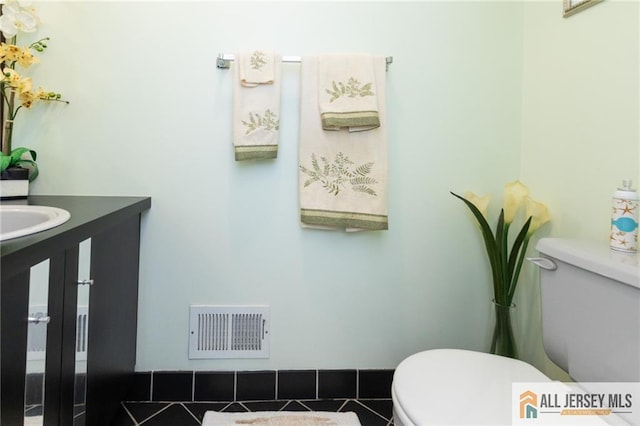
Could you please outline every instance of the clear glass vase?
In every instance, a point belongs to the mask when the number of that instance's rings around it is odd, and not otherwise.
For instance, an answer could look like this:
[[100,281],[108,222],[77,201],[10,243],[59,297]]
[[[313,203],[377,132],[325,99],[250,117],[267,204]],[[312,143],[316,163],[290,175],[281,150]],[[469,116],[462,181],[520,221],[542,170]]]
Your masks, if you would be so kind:
[[492,326],[490,353],[503,356],[518,359],[518,330],[515,315],[516,305],[504,306],[492,300],[492,304],[490,325]]

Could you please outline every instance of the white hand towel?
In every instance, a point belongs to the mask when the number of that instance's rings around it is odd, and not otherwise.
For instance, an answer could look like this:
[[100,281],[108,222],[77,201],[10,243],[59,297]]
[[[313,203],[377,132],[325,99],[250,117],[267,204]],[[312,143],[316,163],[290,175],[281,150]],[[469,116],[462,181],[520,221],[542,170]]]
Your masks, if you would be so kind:
[[358,54],[325,54],[319,56],[319,71],[318,75],[319,105],[323,128],[327,130],[338,130],[342,128],[347,128],[351,131],[364,131],[380,127],[378,98],[376,87],[376,76],[374,70],[374,61],[372,55]]
[[273,84],[275,77],[276,57],[273,52],[256,50],[249,54],[243,54],[237,59],[240,72],[240,80],[242,85],[248,87],[254,87],[260,84]]
[[364,132],[324,131],[321,123],[318,98],[318,57],[303,57],[301,67],[301,108],[299,146],[299,199],[302,226],[326,229],[361,230],[388,230],[387,201],[387,144],[385,107],[385,57],[374,57],[376,84],[375,89],[378,95],[380,127]]
[[272,159],[277,157],[279,138],[279,126],[281,91],[281,56],[274,54],[265,62],[273,66],[272,76],[266,78],[267,83],[258,83],[259,77],[244,77],[254,80],[243,84],[241,73],[244,64],[251,63],[252,54],[241,54],[236,55],[237,66],[234,66],[233,97],[233,140],[236,161],[256,159]]

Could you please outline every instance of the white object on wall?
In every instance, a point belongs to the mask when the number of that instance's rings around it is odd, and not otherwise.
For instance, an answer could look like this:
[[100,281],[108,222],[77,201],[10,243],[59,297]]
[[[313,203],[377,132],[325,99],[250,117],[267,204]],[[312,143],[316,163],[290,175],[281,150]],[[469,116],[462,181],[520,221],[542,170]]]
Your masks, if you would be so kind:
[[210,306],[190,305],[189,335],[189,359],[241,358],[268,358],[270,353],[269,337],[270,315],[270,306]]

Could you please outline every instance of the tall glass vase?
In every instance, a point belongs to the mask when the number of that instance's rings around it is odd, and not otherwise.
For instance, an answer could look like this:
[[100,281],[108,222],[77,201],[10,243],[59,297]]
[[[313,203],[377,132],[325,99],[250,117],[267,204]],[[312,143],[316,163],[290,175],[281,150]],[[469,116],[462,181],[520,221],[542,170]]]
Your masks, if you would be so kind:
[[490,349],[490,353],[512,358],[518,358],[518,346],[517,342],[518,332],[515,316],[516,305],[504,306],[492,300],[492,313],[491,317],[492,337]]

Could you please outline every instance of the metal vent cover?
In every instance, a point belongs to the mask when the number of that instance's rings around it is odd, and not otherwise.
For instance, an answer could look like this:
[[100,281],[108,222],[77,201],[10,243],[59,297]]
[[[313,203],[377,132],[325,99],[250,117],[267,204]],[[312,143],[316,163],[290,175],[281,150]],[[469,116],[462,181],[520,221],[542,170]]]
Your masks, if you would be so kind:
[[270,307],[263,305],[250,306],[190,305],[189,335],[189,359],[245,358],[268,358],[270,354],[270,341],[269,337],[270,317]]

